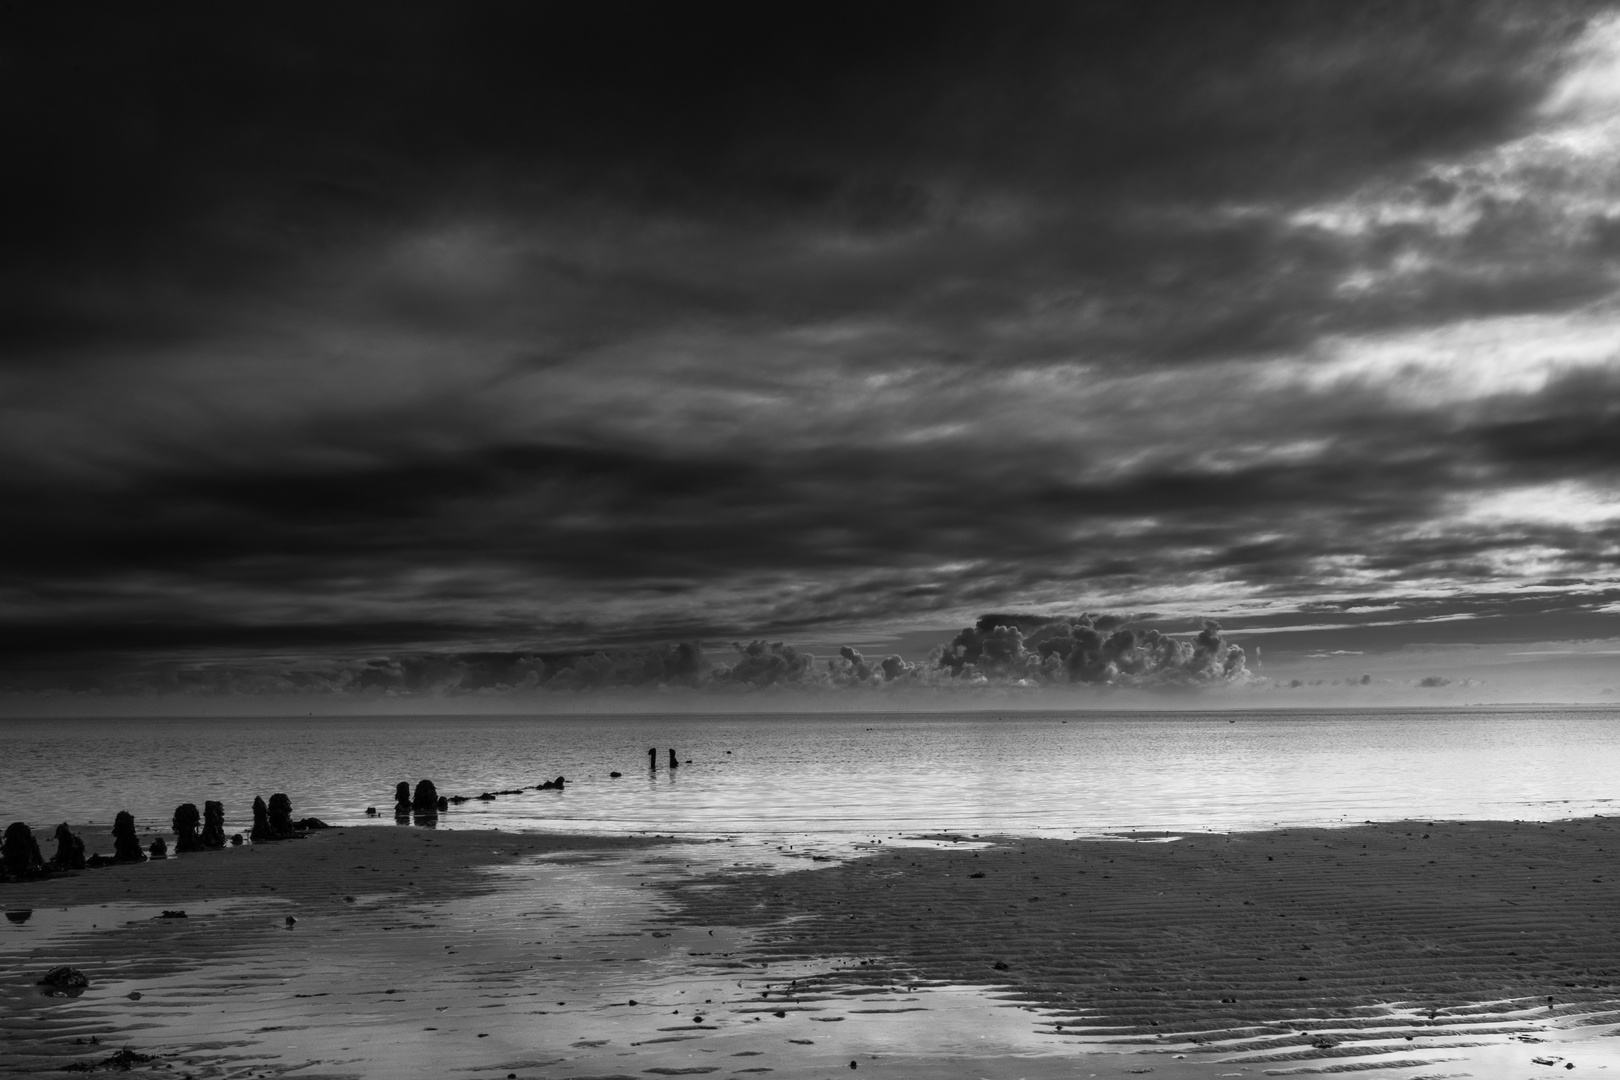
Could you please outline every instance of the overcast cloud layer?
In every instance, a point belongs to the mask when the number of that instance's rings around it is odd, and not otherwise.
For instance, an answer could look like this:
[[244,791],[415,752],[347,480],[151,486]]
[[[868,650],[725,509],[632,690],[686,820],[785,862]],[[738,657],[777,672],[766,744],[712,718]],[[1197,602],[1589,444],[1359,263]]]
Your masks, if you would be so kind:
[[[334,688],[358,672],[465,664],[487,653],[555,675],[601,649],[611,666],[686,646],[704,654],[635,685],[723,684],[751,641],[883,641],[937,629],[941,647],[989,611],[1065,617],[1109,611],[1194,650],[1204,617],[1217,617],[1251,660],[1213,682],[1263,682],[1252,646],[1292,639],[1357,657],[1395,646],[1620,638],[1620,8],[1595,3],[1277,3],[1224,3],[290,5],[251,9],[13,8],[0,18],[0,505],[0,687],[159,689],[206,668],[211,689]],[[872,652],[959,680],[944,654],[897,647]],[[834,648],[811,663],[820,682],[868,684]],[[1041,682],[1039,653],[993,678]],[[536,685],[504,667],[467,688]],[[390,690],[444,685],[399,674]]]

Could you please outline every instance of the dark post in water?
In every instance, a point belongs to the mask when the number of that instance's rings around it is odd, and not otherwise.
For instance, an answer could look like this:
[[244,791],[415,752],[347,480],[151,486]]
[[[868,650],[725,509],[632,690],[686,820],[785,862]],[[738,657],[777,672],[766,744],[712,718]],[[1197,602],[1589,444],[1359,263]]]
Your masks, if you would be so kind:
[[649,756],[649,767],[650,771],[656,773],[657,767],[657,748],[650,748],[648,752]]
[[679,764],[675,751],[672,747],[668,752],[669,767],[672,771],[677,768]]

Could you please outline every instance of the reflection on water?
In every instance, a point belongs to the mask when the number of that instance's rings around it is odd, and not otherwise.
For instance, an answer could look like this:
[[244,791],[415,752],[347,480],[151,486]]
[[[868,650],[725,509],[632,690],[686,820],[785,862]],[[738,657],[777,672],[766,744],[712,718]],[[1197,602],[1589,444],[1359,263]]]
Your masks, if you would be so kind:
[[[1074,1074],[1067,1057],[1031,1071],[1031,1055],[1063,1053],[1068,1037],[1045,1029],[1029,1006],[1008,1006],[993,987],[928,984],[867,975],[864,956],[768,961],[749,953],[751,933],[727,927],[684,926],[664,920],[667,906],[648,883],[729,865],[737,852],[730,844],[693,844],[688,847],[626,854],[568,855],[489,869],[506,886],[494,893],[431,903],[381,893],[336,906],[317,900],[300,908],[292,939],[281,921],[289,901],[260,897],[194,904],[186,925],[163,925],[161,937],[144,947],[170,962],[134,955],[98,964],[92,992],[72,1003],[0,996],[6,1015],[20,1019],[11,1059],[32,1073],[61,1072],[64,1063],[102,1061],[113,1047],[131,1046],[186,1075],[224,1080],[270,1075],[373,1077],[483,1075],[599,1077],[767,1072],[796,1080],[821,1080],[858,1058],[868,1070],[899,1054],[929,1062],[929,1077],[1066,1077]],[[46,949],[94,956],[113,933],[129,950],[134,927],[151,928],[151,908],[118,905],[53,910],[41,935],[0,938],[0,967],[28,969]]]
[[[1113,714],[745,716],[334,718],[0,722],[9,757],[0,820],[110,822],[115,810],[131,809],[144,830],[163,828],[178,803],[223,800],[233,829],[243,827],[252,797],[286,790],[298,812],[339,824],[362,822],[368,805],[390,814],[396,782],[431,777],[443,794],[477,795],[567,777],[566,788],[463,803],[438,819],[439,827],[472,827],[873,839],[914,831],[1078,835],[1118,829],[1198,830],[1404,818],[1546,818],[1606,811],[1620,771],[1620,713],[1612,710],[1531,710]],[[677,749],[680,768],[668,768],[668,749]]]

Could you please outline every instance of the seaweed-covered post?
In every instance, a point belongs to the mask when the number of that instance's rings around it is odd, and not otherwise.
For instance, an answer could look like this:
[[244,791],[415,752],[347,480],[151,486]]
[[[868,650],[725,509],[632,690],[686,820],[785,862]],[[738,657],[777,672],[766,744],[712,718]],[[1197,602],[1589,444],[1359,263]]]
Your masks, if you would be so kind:
[[83,870],[86,866],[85,850],[82,839],[73,833],[65,821],[57,826],[54,836],[57,843],[57,850],[51,862],[57,870]]
[[0,860],[3,864],[5,876],[12,880],[25,880],[43,874],[45,868],[43,859],[31,829],[25,822],[18,821],[11,824],[6,828],[3,839],[0,843]]
[[291,800],[285,793],[276,793],[271,796],[268,806],[269,826],[273,839],[285,839],[294,837]]
[[112,832],[115,842],[115,860],[121,862],[137,862],[144,861],[146,857],[141,847],[133,817],[128,811],[119,811],[116,816]]
[[205,801],[204,812],[204,824],[200,841],[203,847],[213,849],[222,848],[226,843],[224,828],[224,812],[222,803],[218,801]]
[[415,789],[412,805],[413,810],[418,814],[432,816],[437,813],[439,797],[434,782],[428,779],[424,779],[419,781]]
[[396,818],[408,817],[412,809],[411,789],[408,782],[401,781],[396,786],[396,797],[395,814]]
[[184,803],[175,809],[172,820],[172,825],[176,838],[175,849],[177,853],[203,851],[203,845],[197,834],[201,821],[201,817],[194,803]]
[[250,833],[250,839],[255,843],[264,842],[274,839],[268,817],[268,808],[263,798],[256,796],[252,805],[253,824]]
[[678,768],[679,762],[677,758],[675,749],[672,748],[668,750],[668,763],[671,770]]

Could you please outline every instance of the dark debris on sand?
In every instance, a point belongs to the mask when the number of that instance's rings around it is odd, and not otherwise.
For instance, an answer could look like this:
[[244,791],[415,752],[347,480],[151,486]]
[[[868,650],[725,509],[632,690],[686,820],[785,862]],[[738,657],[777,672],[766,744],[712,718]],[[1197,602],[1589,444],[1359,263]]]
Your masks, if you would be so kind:
[[134,1065],[151,1063],[158,1060],[156,1055],[144,1054],[125,1048],[110,1055],[106,1058],[95,1062],[76,1062],[63,1067],[64,1072],[129,1071]]

